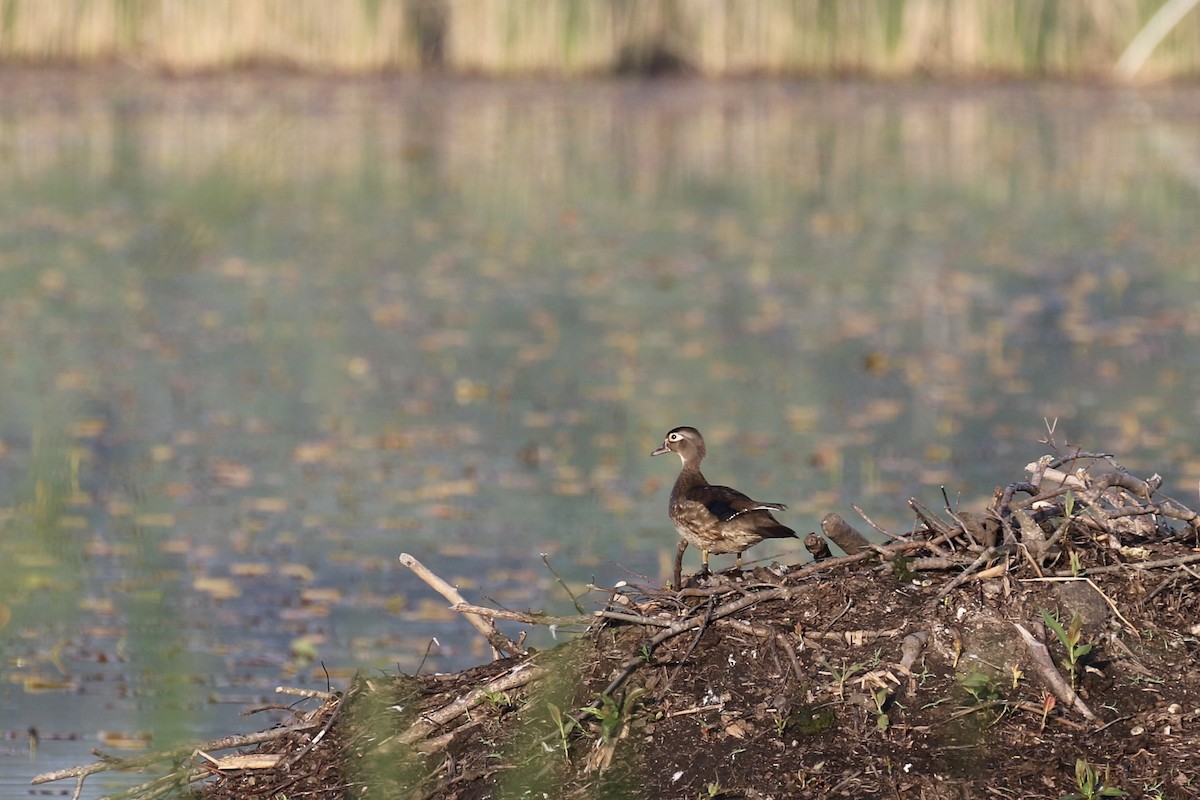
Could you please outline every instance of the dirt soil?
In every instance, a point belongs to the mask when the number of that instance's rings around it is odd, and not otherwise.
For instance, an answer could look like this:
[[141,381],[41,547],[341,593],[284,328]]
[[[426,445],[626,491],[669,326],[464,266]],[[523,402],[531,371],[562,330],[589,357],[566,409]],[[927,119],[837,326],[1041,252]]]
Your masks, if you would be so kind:
[[[553,650],[515,654],[456,675],[361,677],[346,691],[297,716],[294,729],[257,746],[273,766],[248,769],[225,767],[197,793],[204,798],[710,798],[973,798],[1200,797],[1200,528],[1194,511],[1157,495],[1157,477],[1143,480],[1117,469],[1110,459],[1077,455],[1041,459],[1030,478],[999,489],[990,507],[960,514],[912,506],[918,525],[885,546],[865,544],[832,515],[823,529],[850,554],[790,568],[775,567],[690,581],[683,589],[625,585],[614,588],[584,636]],[[821,555],[820,536],[808,542]]]

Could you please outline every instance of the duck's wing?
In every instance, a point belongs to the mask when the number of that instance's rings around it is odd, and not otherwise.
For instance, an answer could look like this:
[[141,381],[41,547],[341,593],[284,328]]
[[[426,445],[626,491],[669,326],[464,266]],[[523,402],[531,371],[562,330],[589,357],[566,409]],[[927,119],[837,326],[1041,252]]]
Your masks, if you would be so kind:
[[715,485],[705,485],[691,488],[684,494],[687,500],[703,504],[709,512],[722,521],[727,521],[741,514],[757,510],[768,511],[779,511],[787,509],[785,504],[757,501],[730,487]]

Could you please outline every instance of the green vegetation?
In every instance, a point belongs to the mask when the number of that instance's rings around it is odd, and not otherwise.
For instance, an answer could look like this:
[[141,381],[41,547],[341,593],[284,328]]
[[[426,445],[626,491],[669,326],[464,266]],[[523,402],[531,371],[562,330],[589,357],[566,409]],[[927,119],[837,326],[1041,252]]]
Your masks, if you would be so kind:
[[[986,76],[1003,75],[1107,76],[1132,40],[1161,6],[1160,0],[1130,0],[1102,5],[1079,0],[1051,3],[1020,0],[988,3],[957,3],[946,0],[659,0],[637,4],[615,0],[366,0],[343,2],[247,0],[234,4],[184,0],[131,3],[120,0],[11,0],[4,5],[0,58],[24,62],[89,62],[121,60],[175,71],[198,71],[267,64],[340,72],[444,70],[460,74],[538,74],[574,75],[683,70],[708,76],[814,74]],[[1200,16],[1193,13],[1169,25],[1165,38],[1148,42],[1153,54],[1143,71],[1157,77],[1195,76],[1200,66]]]
[[1054,615],[1043,609],[1041,614],[1046,624],[1053,632],[1066,651],[1066,656],[1062,663],[1063,667],[1067,669],[1071,683],[1072,689],[1077,686],[1078,674],[1082,666],[1082,659],[1092,650],[1093,644],[1083,642],[1082,620],[1078,612],[1074,613],[1068,626],[1064,627]]
[[1085,759],[1078,758],[1075,767],[1076,792],[1064,796],[1059,800],[1091,800],[1104,797],[1124,797],[1128,793],[1118,788],[1108,786],[1108,770],[1106,766],[1102,777],[1093,769]]

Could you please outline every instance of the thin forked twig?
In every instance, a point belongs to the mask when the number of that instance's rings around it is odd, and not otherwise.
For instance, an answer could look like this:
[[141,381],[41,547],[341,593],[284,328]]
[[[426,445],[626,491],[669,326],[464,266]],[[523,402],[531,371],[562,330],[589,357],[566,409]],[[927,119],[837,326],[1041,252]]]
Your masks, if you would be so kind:
[[[414,557],[407,553],[402,553],[399,557],[400,563],[407,567],[454,606],[469,605],[456,588],[435,574]],[[508,655],[523,655],[525,650],[498,631],[490,621],[477,614],[466,613],[466,618],[470,624],[486,638],[493,650],[493,655],[497,656],[501,653]]]

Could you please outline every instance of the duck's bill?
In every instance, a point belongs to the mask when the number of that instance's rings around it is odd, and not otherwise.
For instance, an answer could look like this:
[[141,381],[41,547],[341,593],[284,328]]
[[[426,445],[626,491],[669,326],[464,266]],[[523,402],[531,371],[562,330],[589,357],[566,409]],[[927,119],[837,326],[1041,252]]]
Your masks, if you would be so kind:
[[649,455],[656,456],[664,454],[671,452],[665,443]]

